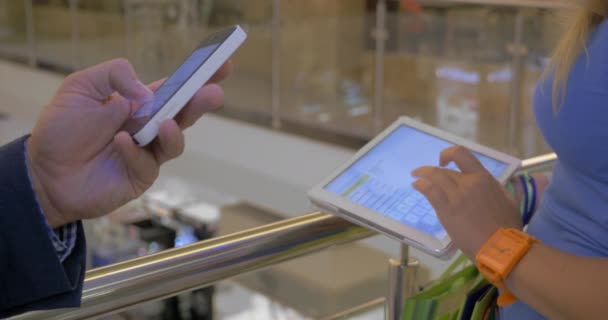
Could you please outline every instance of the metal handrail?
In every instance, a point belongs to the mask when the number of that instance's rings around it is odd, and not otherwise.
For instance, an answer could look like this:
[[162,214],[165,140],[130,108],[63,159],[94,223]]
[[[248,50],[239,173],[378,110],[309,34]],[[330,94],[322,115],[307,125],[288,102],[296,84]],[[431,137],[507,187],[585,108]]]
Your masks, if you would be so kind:
[[422,0],[419,4],[426,5],[440,4],[459,5],[463,5],[467,4],[476,5],[488,5],[512,7],[520,7],[544,9],[566,9],[575,7],[575,5],[571,1],[563,0],[492,0]]
[[524,160],[522,162],[520,171],[534,171],[546,169],[552,166],[554,162],[558,159],[556,153],[550,153],[548,154],[542,155]]
[[336,245],[350,242],[374,235],[371,231],[354,225],[332,215],[317,212],[241,232],[119,263],[87,272],[85,282],[81,308],[28,313],[14,319],[84,319],[116,313],[141,303],[166,298],[214,284],[219,281],[286,261]]
[[[13,319],[84,319],[116,313],[142,303],[166,298],[207,286],[232,277],[264,268],[336,245],[363,239],[375,233],[329,214],[317,212],[260,227],[139,258],[92,270],[86,273],[81,307],[77,309],[66,309],[26,313]],[[556,160],[556,156],[551,154],[525,160],[522,164],[522,170],[532,170],[549,166]]]

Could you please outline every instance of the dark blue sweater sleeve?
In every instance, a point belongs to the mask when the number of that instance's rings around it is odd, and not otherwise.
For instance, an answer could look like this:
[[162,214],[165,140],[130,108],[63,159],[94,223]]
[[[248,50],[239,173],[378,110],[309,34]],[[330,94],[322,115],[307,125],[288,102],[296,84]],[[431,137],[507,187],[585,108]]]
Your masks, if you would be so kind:
[[78,223],[77,244],[69,257],[62,264],[55,251],[29,179],[26,164],[24,144],[26,136],[0,148],[0,318],[6,317],[28,311],[79,306],[85,270],[86,245],[82,224]]

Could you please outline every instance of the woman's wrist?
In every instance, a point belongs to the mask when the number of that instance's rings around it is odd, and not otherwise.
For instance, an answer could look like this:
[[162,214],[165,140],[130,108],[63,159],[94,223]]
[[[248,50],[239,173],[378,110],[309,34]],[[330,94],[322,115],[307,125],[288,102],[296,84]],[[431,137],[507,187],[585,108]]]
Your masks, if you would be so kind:
[[514,190],[515,194],[515,199],[518,205],[523,201],[524,201],[525,195],[525,191],[524,186],[523,186],[519,177],[514,177],[510,180],[513,185]]
[[524,225],[529,223],[540,202],[540,196],[548,183],[548,179],[545,173],[537,173],[533,174],[523,173],[522,174],[512,177],[507,184],[506,188],[510,193],[514,200],[515,204],[519,206],[520,212]]

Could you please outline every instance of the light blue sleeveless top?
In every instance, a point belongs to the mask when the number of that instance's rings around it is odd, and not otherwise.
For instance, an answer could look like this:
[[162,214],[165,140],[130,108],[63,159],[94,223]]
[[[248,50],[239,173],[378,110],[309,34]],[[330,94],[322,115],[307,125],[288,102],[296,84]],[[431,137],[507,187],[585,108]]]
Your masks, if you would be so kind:
[[[557,154],[559,159],[554,169],[552,182],[546,191],[538,211],[529,225],[528,232],[538,238],[545,244],[576,255],[594,257],[608,257],[608,21],[604,21],[592,35],[588,42],[588,55],[582,53],[575,63],[570,73],[563,103],[556,113],[552,107],[552,77],[537,85],[534,103],[536,119],[545,139]],[[501,310],[501,320],[545,319],[542,316],[523,303],[520,302]]]

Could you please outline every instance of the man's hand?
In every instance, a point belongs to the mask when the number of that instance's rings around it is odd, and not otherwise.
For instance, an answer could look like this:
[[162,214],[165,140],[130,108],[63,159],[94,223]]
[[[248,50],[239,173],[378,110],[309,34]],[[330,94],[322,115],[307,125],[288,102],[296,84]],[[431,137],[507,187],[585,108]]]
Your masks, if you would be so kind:
[[517,205],[510,196],[470,151],[463,147],[458,146],[449,148],[443,151],[440,157],[440,164],[443,168],[453,161],[462,172],[436,167],[423,167],[413,171],[413,176],[420,178],[413,185],[415,189],[423,193],[435,209],[442,224],[456,245],[466,255],[473,260],[478,251],[494,232],[501,227],[522,229],[521,217]]
[[[142,85],[133,68],[125,59],[116,59],[73,74],[67,77],[50,104],[44,110],[27,143],[27,159],[31,178],[38,199],[51,227],[55,228],[74,221],[98,217],[109,213],[139,196],[151,186],[158,176],[160,165],[180,155],[184,149],[184,136],[182,130],[194,124],[205,113],[223,105],[223,91],[217,84],[209,84],[200,89],[190,102],[174,120],[168,120],[161,124],[157,139],[145,148],[138,147],[126,132],[119,132],[123,125],[144,101],[149,100],[161,82],[157,81],[149,86]],[[220,69],[211,82],[218,82],[230,73],[231,67],[229,63]]]

